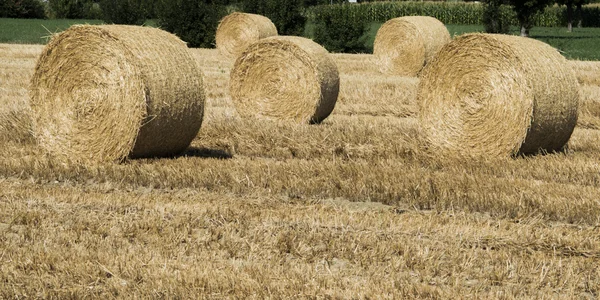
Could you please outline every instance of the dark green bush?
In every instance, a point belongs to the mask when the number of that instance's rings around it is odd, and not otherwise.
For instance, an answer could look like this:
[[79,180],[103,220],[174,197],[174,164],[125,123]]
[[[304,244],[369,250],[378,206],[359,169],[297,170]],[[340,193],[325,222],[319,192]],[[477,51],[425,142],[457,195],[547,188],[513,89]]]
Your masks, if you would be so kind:
[[45,5],[39,0],[0,0],[0,17],[5,18],[34,18],[41,19],[46,18],[45,9]]
[[102,12],[102,18],[106,23],[123,24],[127,24],[142,25],[146,19],[146,13],[143,8],[143,2],[140,0],[101,0],[100,4]]
[[371,51],[365,46],[365,33],[367,29],[367,24],[361,19],[350,13],[350,10],[333,10],[325,12],[317,13],[315,16],[314,41],[322,45],[328,50],[334,52],[341,52],[350,53],[348,52],[362,53]]
[[88,8],[91,1],[77,0],[49,0],[48,3],[51,17],[59,19],[82,19],[86,17],[86,5]]
[[219,20],[226,15],[225,5],[221,1],[201,0],[161,0],[159,4],[158,15],[158,25],[163,29],[175,34],[188,43],[189,47],[206,47],[204,48],[214,47],[216,30]]
[[484,1],[483,8],[483,20],[485,31],[488,33],[503,33],[505,34],[509,32],[511,19],[510,20],[511,15],[506,13],[507,8],[503,6],[503,0],[488,0]]
[[303,13],[303,5],[302,1],[294,0],[246,0],[241,3],[242,8],[244,12],[259,14],[268,17],[276,26],[280,35],[303,35],[306,19]]

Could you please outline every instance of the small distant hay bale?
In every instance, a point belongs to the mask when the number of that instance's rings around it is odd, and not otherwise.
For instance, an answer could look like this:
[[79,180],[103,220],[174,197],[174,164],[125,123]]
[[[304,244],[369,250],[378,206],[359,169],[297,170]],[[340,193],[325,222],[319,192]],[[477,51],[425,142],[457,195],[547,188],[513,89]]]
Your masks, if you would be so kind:
[[332,111],[336,103],[339,91],[339,76],[337,66],[327,51],[321,46],[309,39],[289,36],[279,36],[263,39],[249,46],[243,54],[237,59],[231,72],[230,87],[230,94],[238,112],[243,117],[255,117],[274,120],[292,120],[299,123],[318,123],[324,120]]
[[183,41],[171,34],[158,29],[146,27],[114,25],[96,26],[85,25],[73,27],[54,37],[44,49],[38,61],[31,83],[31,103],[34,134],[40,146],[58,160],[89,164],[122,160],[126,158],[165,156],[177,154],[186,149],[199,130],[202,121],[204,104],[204,91],[201,72]]
[[577,78],[568,65],[567,60],[549,45],[532,39],[514,36],[481,34],[467,34],[459,37],[444,47],[435,58],[423,71],[418,93],[421,133],[430,152],[445,155],[479,157],[509,157],[515,155],[560,150],[568,141],[577,122],[579,96]]
[[260,15],[235,12],[223,18],[219,24],[216,33],[216,47],[222,55],[231,58],[236,58],[245,50],[247,46],[261,39],[272,36],[278,35],[276,27],[269,18]]
[[374,53],[383,73],[404,76],[415,76],[436,54],[441,48],[451,40],[450,34],[442,22],[432,17],[418,16],[409,16],[391,19],[384,23],[378,31],[374,43]]

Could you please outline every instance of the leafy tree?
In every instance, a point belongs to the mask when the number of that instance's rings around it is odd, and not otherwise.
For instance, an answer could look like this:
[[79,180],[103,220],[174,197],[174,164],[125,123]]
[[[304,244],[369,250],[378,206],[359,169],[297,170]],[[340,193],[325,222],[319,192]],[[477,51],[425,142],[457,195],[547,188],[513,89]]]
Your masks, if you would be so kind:
[[509,0],[510,3],[517,14],[517,18],[520,24],[521,28],[521,36],[529,36],[529,31],[533,26],[532,18],[536,13],[544,10],[549,4],[554,3],[555,0]]
[[[573,22],[576,18],[578,28],[582,28],[582,5],[584,5],[593,2],[590,0],[559,0],[556,2],[560,5],[565,5],[567,9],[567,24],[568,32],[572,32]],[[574,15],[573,7],[576,6],[576,10]]]
[[244,12],[259,14],[267,17],[274,23],[278,30],[278,33],[282,35],[301,35],[303,34],[306,21],[306,18],[303,14],[303,5],[302,1],[294,0],[247,0],[242,2],[242,8]]
[[41,19],[46,18],[44,4],[39,0],[2,0],[0,3],[0,17],[5,18],[36,18]]
[[315,22],[314,41],[322,45],[328,50],[334,52],[344,52],[349,53],[356,52],[370,52],[366,45],[365,34],[367,30],[367,22],[360,18],[353,16],[350,10],[323,10],[315,16]]
[[591,3],[593,2],[598,3],[598,1],[586,0],[573,0],[576,6],[576,11],[575,15],[577,23],[577,27],[580,28],[582,27],[582,22],[583,18],[582,13],[582,6],[585,4]]
[[568,32],[572,32],[573,14],[573,8],[574,0],[561,0],[557,2],[562,5],[566,5],[567,11],[567,28]]
[[504,15],[502,13],[501,7],[507,1],[503,0],[485,0],[484,3],[483,20],[486,33],[503,33],[505,34],[509,32],[510,24],[510,20]]
[[85,13],[86,11],[86,5],[89,6],[91,1],[79,0],[48,0],[49,9],[53,18],[64,19],[81,19],[86,17]]
[[224,1],[216,0],[161,0],[158,4],[159,8],[158,13],[158,23],[161,28],[175,34],[188,43],[189,47],[213,47],[215,42],[215,35],[219,20],[226,15],[226,11]]
[[141,9],[143,10],[145,18],[148,19],[153,19],[157,18],[158,2],[157,0],[142,0],[141,3]]
[[318,5],[337,4],[346,3],[349,1],[345,0],[304,0],[304,6],[306,7]]
[[102,9],[102,18],[106,23],[123,24],[129,24],[140,25],[144,23],[146,19],[146,13],[144,9],[144,1],[138,0],[103,0],[99,3]]

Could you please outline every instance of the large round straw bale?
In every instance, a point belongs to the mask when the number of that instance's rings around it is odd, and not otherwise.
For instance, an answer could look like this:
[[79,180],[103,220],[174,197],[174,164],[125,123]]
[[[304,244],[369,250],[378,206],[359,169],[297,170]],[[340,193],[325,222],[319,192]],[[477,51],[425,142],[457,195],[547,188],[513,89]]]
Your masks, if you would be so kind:
[[430,61],[443,46],[451,40],[450,34],[444,24],[438,20],[432,17],[420,16],[406,16],[392,19],[383,24],[378,31],[374,43],[374,53],[380,66],[381,71],[384,73],[405,76],[415,76],[422,69],[424,65]]
[[576,125],[579,96],[577,79],[565,58],[549,45],[533,39],[514,36],[481,34],[467,34],[459,37],[444,47],[430,64],[424,68],[418,93],[421,130],[425,142],[433,153],[474,156],[508,157],[514,155],[559,150],[567,143]]
[[299,123],[318,123],[325,119],[332,111],[337,100],[339,89],[339,76],[336,64],[325,49],[311,40],[306,38],[287,36],[278,36],[263,39],[249,46],[243,54],[237,59],[231,72],[230,87],[230,94],[238,112],[242,116],[255,116],[260,118],[273,119],[293,120]]
[[83,25],[73,27],[54,37],[44,50],[37,64],[31,83],[31,105],[33,113],[33,131],[40,145],[53,156],[61,160],[86,163],[122,160],[127,157],[144,157],[173,155],[185,150],[196,135],[202,122],[204,102],[204,92],[201,72],[186,46],[178,37],[161,30],[148,27],[113,25],[93,26]]
[[228,15],[221,20],[216,31],[216,47],[222,55],[232,58],[236,58],[245,50],[247,46],[263,38],[274,36],[278,34],[276,27],[269,18],[260,15],[235,12]]

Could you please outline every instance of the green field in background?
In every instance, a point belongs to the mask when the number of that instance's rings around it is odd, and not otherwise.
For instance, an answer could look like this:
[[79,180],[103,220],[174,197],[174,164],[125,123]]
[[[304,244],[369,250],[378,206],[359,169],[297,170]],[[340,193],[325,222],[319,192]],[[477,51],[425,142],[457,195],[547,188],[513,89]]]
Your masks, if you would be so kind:
[[52,19],[51,20],[29,19],[16,19],[0,18],[0,43],[42,44],[45,44],[53,33],[57,33],[64,30],[74,24],[103,24],[101,20]]

